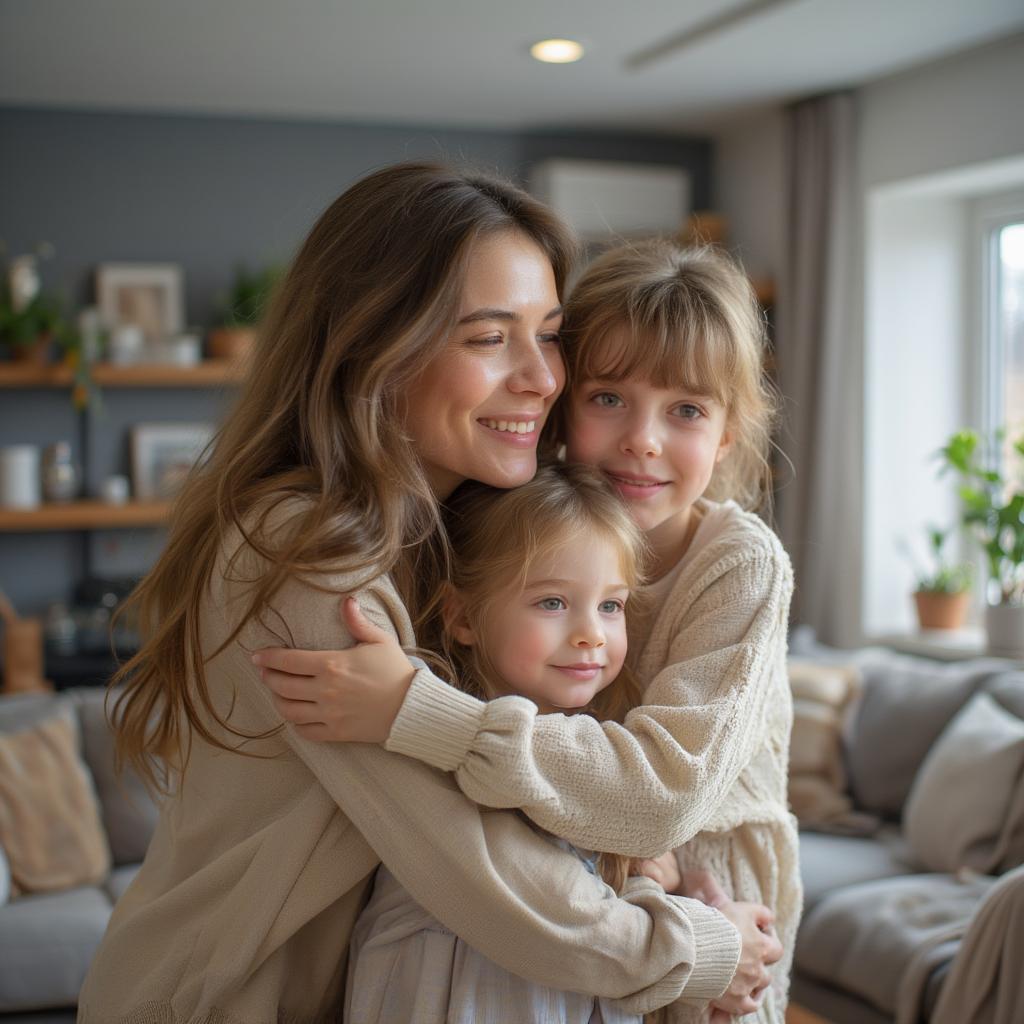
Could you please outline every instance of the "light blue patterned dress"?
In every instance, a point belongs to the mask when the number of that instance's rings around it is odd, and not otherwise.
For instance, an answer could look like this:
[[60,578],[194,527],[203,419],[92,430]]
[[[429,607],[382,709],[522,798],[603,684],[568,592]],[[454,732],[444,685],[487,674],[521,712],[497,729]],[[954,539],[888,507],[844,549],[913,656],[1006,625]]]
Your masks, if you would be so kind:
[[[351,939],[344,1024],[641,1024],[642,1016],[623,1013],[601,998],[547,988],[513,975],[470,947],[419,905],[382,864],[378,870],[369,902],[357,922]],[[596,855],[584,853],[565,841],[549,836],[552,842],[574,853],[596,875]]]

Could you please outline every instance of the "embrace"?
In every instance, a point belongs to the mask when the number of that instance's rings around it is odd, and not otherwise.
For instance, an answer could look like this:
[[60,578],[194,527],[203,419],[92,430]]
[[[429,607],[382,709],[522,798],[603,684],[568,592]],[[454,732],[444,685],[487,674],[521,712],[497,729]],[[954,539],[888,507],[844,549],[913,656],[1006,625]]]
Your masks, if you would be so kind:
[[774,400],[763,374],[763,322],[744,274],[723,254],[656,241],[616,247],[594,260],[562,301],[576,253],[570,233],[545,206],[509,184],[431,164],[403,164],[372,173],[336,199],[311,230],[275,298],[239,401],[179,497],[165,553],[136,592],[145,644],[116,677],[112,700],[119,754],[164,793],[159,824],[140,872],[117,906],[80,998],[79,1024],[548,1024],[752,1021],[783,1024],[793,943],[801,906],[796,830],[785,799],[791,704],[784,660],[792,573],[778,540],[751,510],[765,501]]

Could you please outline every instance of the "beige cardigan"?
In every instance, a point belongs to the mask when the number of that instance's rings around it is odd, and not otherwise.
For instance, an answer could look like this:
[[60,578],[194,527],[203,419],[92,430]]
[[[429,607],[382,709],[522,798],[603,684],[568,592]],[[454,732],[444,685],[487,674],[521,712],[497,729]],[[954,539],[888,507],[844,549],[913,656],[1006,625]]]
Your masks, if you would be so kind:
[[[246,748],[260,759],[218,750],[196,739],[187,770],[163,811],[144,864],[114,912],[80,997],[80,1024],[322,1024],[339,1019],[349,936],[380,858],[421,904],[470,944],[504,967],[542,984],[621,999],[638,1013],[686,994],[706,1000],[724,992],[740,955],[738,935],[725,918],[692,901],[664,896],[652,883],[636,880],[618,900],[570,854],[555,847],[514,814],[483,811],[463,794],[450,776],[375,745],[309,743],[288,727],[270,739],[248,741]],[[300,648],[333,649],[350,644],[339,624],[337,595],[355,589],[354,578],[338,576],[319,579],[333,594],[294,578],[274,598],[273,607],[206,667],[215,704],[239,727],[256,733],[275,727],[280,721],[249,657],[252,649],[286,642]],[[214,651],[240,616],[247,587],[226,580],[222,558],[202,610],[203,649]],[[410,621],[391,583],[382,577],[360,590],[360,602],[370,618],[393,631],[404,645],[414,643]],[[253,579],[264,568],[248,547],[235,568],[235,579]]]
[[453,772],[463,792],[487,807],[519,807],[541,827],[581,847],[645,858],[678,848],[682,863],[711,869],[734,898],[764,902],[775,912],[786,955],[775,971],[775,984],[760,1019],[781,1022],[785,1003],[786,979],[802,903],[795,821],[787,809],[786,783],[792,704],[786,670],[786,637],[792,577],[789,561],[777,538],[761,520],[730,503],[701,502],[702,522],[663,602],[645,615],[639,634],[631,628],[630,660],[645,688],[644,704],[630,712],[622,726],[585,716],[538,715],[534,704],[516,696],[483,703],[445,686],[426,672],[417,673],[386,746]]

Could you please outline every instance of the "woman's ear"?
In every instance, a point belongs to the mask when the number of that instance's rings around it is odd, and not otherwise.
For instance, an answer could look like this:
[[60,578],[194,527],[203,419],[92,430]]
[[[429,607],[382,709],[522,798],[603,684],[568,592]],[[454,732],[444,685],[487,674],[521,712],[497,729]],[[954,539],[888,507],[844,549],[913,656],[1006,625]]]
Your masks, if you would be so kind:
[[466,613],[466,602],[458,590],[449,584],[445,584],[445,591],[442,605],[441,614],[445,630],[456,642],[464,646],[472,646],[475,642],[475,634]]

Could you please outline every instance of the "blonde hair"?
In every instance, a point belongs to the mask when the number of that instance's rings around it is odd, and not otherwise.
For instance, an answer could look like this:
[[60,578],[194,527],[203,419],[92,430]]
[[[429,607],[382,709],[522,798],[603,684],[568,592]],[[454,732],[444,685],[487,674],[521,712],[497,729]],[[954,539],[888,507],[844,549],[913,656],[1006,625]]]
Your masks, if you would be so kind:
[[[447,555],[437,504],[402,422],[400,397],[444,347],[457,319],[461,288],[475,241],[502,232],[519,232],[535,242],[551,261],[559,295],[576,252],[572,238],[560,220],[543,205],[512,185],[433,164],[407,163],[378,170],[351,187],[324,212],[301,247],[269,308],[240,398],[217,437],[206,462],[191,473],[174,508],[168,543],[157,564],[133,595],[145,641],[140,652],[122,667],[112,682],[125,686],[114,707],[118,757],[155,786],[166,785],[168,767],[184,768],[194,735],[221,749],[245,752],[221,740],[208,724],[211,718],[238,739],[253,738],[218,715],[208,689],[203,665],[231,643],[290,576],[350,572],[372,577],[392,572],[411,607],[415,588],[437,588],[444,579]],[[249,603],[233,633],[216,652],[201,650],[200,625],[206,587],[225,541],[234,529],[243,539],[227,566],[230,575],[245,548],[266,561],[266,571],[251,583]],[[268,519],[282,502],[299,495],[305,501],[284,530],[271,530]]]
[[[715,500],[732,498],[745,508],[766,510],[770,507],[771,479],[769,457],[777,407],[776,392],[764,372],[765,320],[746,275],[730,257],[713,247],[685,248],[668,240],[658,239],[612,248],[588,265],[566,303],[563,340],[569,387],[583,379],[621,380],[631,376],[648,380],[656,387],[693,389],[723,404],[734,443],[716,468],[706,494]],[[610,334],[624,327],[631,334],[632,344],[611,352]],[[554,431],[565,431],[565,404]]]
[[[543,464],[530,482],[511,490],[502,490],[470,481],[460,486],[445,505],[444,518],[453,556],[450,585],[436,594],[428,609],[423,639],[431,649],[442,653],[445,665],[456,686],[485,700],[502,693],[500,678],[484,644],[463,645],[455,640],[445,620],[447,603],[454,590],[468,625],[476,634],[484,631],[492,616],[504,608],[504,594],[509,587],[524,586],[533,568],[571,538],[581,535],[599,537],[611,544],[619,555],[624,584],[634,593],[643,581],[643,565],[647,554],[643,534],[600,473],[590,467],[554,462]],[[585,712],[601,720],[622,721],[629,710],[641,703],[641,688],[634,674],[624,667],[615,681],[597,693]],[[618,890],[626,879],[630,859],[603,853],[600,862],[602,876]]]

